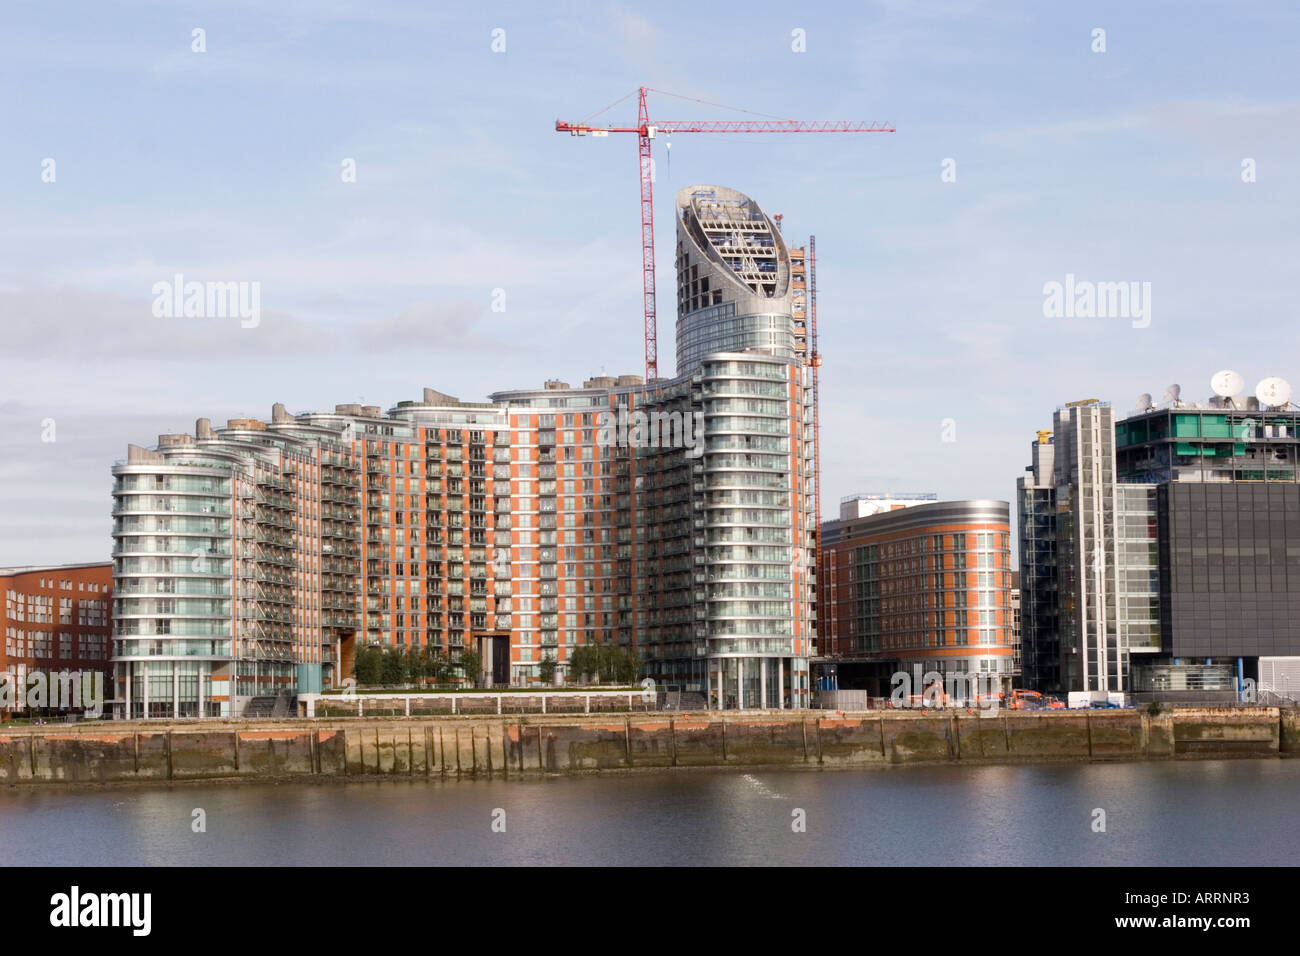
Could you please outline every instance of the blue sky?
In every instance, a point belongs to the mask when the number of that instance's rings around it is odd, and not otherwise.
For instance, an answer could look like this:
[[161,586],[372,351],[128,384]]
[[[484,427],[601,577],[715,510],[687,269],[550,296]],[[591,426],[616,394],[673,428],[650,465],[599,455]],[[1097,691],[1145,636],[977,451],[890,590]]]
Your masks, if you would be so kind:
[[[898,133],[830,136],[680,135],[656,147],[661,370],[672,372],[672,194],[693,182],[729,184],[783,215],[788,239],[818,236],[825,512],[854,491],[938,491],[942,497],[1012,497],[1033,434],[1062,402],[1096,396],[1123,408],[1175,381],[1195,400],[1218,369],[1296,378],[1300,110],[1294,42],[1300,15],[1291,3],[1102,2],[750,3],[735,22],[736,5],[596,3],[439,5],[371,0],[65,3],[10,1],[0,8],[0,489],[0,564],[106,559],[109,548],[109,469],[129,443],[152,444],[158,432],[190,430],[196,417],[266,416],[276,400],[299,412],[355,400],[387,406],[429,386],[476,401],[492,390],[643,370],[635,138],[577,139],[553,132],[556,118],[581,120],[641,85],[785,118],[889,121]],[[179,272],[188,279],[261,283],[261,325],[244,330],[235,319],[155,319],[151,286]],[[1140,329],[1125,319],[1044,318],[1043,285],[1072,273],[1082,280],[1151,282],[1151,325]],[[652,94],[651,117],[717,120],[741,115]],[[629,99],[601,118],[631,124],[636,105]],[[356,183],[341,181],[343,160],[356,160]],[[191,51],[193,29],[205,30],[206,53]],[[940,181],[946,158],[956,160],[956,182]],[[1105,29],[1106,52],[1092,52],[1094,28]],[[493,29],[505,29],[505,52],[491,51]],[[493,289],[505,289],[505,312],[491,311]],[[956,420],[956,442],[940,440],[946,418]],[[1242,182],[1242,160],[1255,160],[1256,181]],[[55,160],[55,182],[42,182],[42,160]],[[793,30],[805,30],[806,52],[792,51]]]

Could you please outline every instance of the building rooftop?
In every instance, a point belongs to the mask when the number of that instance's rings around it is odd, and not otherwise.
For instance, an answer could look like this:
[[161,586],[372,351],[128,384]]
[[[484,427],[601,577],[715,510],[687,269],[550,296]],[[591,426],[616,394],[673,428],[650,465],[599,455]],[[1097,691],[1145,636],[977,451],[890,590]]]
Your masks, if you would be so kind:
[[8,576],[39,572],[48,572],[67,571],[87,568],[112,567],[112,561],[95,561],[89,562],[62,564],[53,564],[24,566],[0,567],[0,576]]
[[970,499],[921,502],[909,507],[858,516],[850,515],[837,520],[823,522],[822,526],[828,543],[862,532],[885,533],[945,523],[992,522],[1005,522],[1009,520],[1010,506],[1009,501],[989,499]]

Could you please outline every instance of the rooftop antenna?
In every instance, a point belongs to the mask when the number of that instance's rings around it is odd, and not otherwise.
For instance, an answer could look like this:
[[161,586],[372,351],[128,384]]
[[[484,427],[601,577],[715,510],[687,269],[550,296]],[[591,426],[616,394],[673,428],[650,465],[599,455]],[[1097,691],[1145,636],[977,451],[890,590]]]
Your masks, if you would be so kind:
[[1165,389],[1163,397],[1163,402],[1171,404],[1174,407],[1181,407],[1182,404],[1180,400],[1181,388],[1180,384],[1171,384]]
[[1144,393],[1137,398],[1135,405],[1135,409],[1140,412],[1148,412],[1154,407],[1151,393]]
[[1256,387],[1255,394],[1261,406],[1273,408],[1285,408],[1289,406],[1292,395],[1292,386],[1285,380],[1278,377],[1269,377],[1260,381]]
[[1211,387],[1217,397],[1223,400],[1220,404],[1224,407],[1239,408],[1236,396],[1242,396],[1242,405],[1244,405],[1244,397],[1242,393],[1245,384],[1242,375],[1232,370],[1221,370],[1214,375],[1211,380]]

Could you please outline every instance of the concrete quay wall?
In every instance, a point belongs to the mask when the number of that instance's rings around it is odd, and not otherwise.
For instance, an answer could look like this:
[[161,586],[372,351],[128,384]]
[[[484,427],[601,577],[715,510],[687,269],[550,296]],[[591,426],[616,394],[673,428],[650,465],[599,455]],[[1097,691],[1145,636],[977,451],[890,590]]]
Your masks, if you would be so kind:
[[1300,712],[1275,708],[1182,710],[1156,716],[1134,711],[947,713],[821,711],[549,716],[292,719],[285,720],[104,722],[0,728],[0,784],[153,782],[244,778],[390,776],[515,776],[679,767],[775,766],[841,768],[943,763],[1023,763],[1065,761],[1294,756],[1300,754]]

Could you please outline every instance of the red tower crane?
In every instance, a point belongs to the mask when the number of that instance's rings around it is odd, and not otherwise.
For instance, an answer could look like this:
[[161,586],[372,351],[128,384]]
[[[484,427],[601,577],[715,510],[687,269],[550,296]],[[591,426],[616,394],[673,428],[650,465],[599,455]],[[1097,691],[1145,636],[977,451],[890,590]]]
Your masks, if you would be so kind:
[[[682,121],[668,120],[653,122],[649,119],[646,92],[662,92],[639,86],[639,109],[637,126],[591,126],[587,120],[575,123],[557,120],[555,130],[577,136],[606,136],[611,133],[636,133],[638,142],[640,177],[640,191],[646,381],[658,378],[657,359],[657,327],[655,293],[655,272],[651,141],[660,133],[798,133],[895,132],[891,126],[853,122],[805,122],[782,119],[727,121]],[[628,95],[588,119],[606,111],[632,95]]]
[[[816,250],[815,236],[810,234],[808,248],[808,309],[810,341],[809,347],[813,392],[814,505],[814,537],[817,568],[822,568],[823,555],[820,528],[822,520],[821,477],[820,466],[819,377],[822,358],[819,350],[817,316]],[[819,615],[825,608],[822,590],[819,586],[817,608]]]

